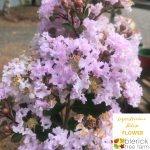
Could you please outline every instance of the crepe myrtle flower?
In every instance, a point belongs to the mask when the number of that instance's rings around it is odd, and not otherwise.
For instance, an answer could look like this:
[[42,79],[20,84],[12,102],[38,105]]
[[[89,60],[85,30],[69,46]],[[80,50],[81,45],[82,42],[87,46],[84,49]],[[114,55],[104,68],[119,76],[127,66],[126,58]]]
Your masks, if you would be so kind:
[[[104,12],[111,12],[116,9],[125,9],[130,10],[133,3],[131,0],[106,0],[99,2],[93,4],[86,0],[42,0],[41,5],[38,12],[39,16],[39,30],[32,41],[31,56],[22,56],[14,59],[4,66],[0,88],[0,111],[3,112],[2,116],[6,117],[10,120],[9,125],[12,134],[12,141],[23,138],[22,144],[17,150],[82,150],[86,149],[93,150],[108,150],[112,149],[112,117],[114,113],[121,113],[122,109],[120,103],[123,101],[134,107],[138,107],[142,93],[142,89],[136,80],[140,76],[141,70],[138,58],[138,47],[141,39],[141,35],[136,29],[136,25],[130,18],[126,18],[120,15],[115,17],[113,23]],[[4,111],[4,108],[9,108],[9,112]]]

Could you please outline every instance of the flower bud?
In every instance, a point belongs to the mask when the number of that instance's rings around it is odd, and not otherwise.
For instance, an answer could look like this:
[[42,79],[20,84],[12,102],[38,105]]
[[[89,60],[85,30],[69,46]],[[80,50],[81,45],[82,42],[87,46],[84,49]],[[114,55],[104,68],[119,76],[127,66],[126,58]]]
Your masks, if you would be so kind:
[[9,114],[9,109],[5,107],[2,109],[2,113],[6,115]]
[[12,130],[9,125],[5,125],[3,129],[4,129],[4,133],[6,134],[10,134],[12,131]]
[[120,31],[122,31],[126,30],[126,26],[122,24],[120,26]]
[[78,7],[83,7],[83,0],[75,0],[75,6]]
[[130,29],[129,29],[126,35],[127,35],[127,38],[132,36],[133,35],[133,31]]
[[62,0],[61,2],[63,6],[68,7],[69,3],[68,4],[68,0]]
[[135,22],[131,21],[130,26],[129,24],[130,29],[134,31],[136,29],[136,25]]

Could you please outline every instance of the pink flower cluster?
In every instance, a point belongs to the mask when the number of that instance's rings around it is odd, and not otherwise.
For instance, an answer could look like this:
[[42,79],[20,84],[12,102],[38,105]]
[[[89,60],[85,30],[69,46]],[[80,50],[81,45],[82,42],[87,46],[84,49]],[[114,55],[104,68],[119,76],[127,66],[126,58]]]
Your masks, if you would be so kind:
[[[43,0],[42,5],[39,10],[40,24],[40,30],[33,40],[33,55],[29,57],[23,56],[14,59],[6,65],[4,67],[2,78],[2,82],[0,85],[0,102],[10,97],[13,99],[14,103],[13,109],[16,113],[15,122],[12,126],[13,132],[21,134],[25,136],[24,145],[19,147],[19,150],[66,150],[81,150],[85,148],[96,150],[108,150],[112,149],[112,113],[120,113],[120,108],[118,102],[119,99],[124,99],[129,104],[136,108],[141,100],[142,90],[140,86],[136,81],[141,72],[140,63],[138,59],[138,48],[141,37],[136,31],[131,20],[120,16],[116,16],[114,24],[110,22],[108,17],[103,15],[104,7],[104,2],[95,4],[84,4],[82,0],[75,0],[75,4],[70,0]],[[77,124],[74,130],[69,130],[65,127],[59,126],[52,128],[53,124],[52,116],[46,116],[43,112],[51,110],[57,106],[58,101],[65,106],[67,111],[68,105],[73,105],[77,100],[84,104],[88,102],[87,93],[93,94],[92,102],[96,105],[104,103],[112,108],[108,111],[103,113],[97,117],[91,115],[77,114],[72,111],[73,117]],[[37,125],[41,126],[43,131],[49,131],[47,139],[40,143],[34,130]],[[132,4],[131,0],[104,0],[109,2],[113,5],[120,5],[126,8],[130,8]],[[66,19],[64,8],[67,12],[69,24]],[[77,12],[77,16],[69,16],[69,14]],[[56,34],[52,36],[50,30],[56,31]],[[63,116],[64,112],[62,110],[62,120],[66,121]],[[80,13],[85,13],[81,18]],[[53,21],[49,18],[55,17]],[[82,33],[79,32],[82,26]],[[75,33],[68,33],[71,31]]]

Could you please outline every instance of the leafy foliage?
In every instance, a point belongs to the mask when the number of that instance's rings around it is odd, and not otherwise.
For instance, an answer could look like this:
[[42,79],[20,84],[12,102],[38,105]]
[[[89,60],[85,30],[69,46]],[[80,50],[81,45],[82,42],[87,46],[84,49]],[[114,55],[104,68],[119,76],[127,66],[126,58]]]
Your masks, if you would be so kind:
[[81,101],[77,100],[76,100],[72,107],[72,110],[77,113],[80,114],[89,115],[89,114],[93,116],[97,117],[101,114],[109,110],[111,108],[108,106],[106,106],[105,102],[103,102],[100,104],[96,105],[92,102],[93,94],[88,94],[86,95],[87,99],[87,101],[84,105]]
[[67,31],[72,32],[74,31],[74,27],[70,24],[68,23],[64,23],[63,26]]
[[15,143],[19,143],[21,140],[23,136],[21,135],[23,134],[18,133],[14,133],[11,138],[11,142]]
[[39,125],[37,125],[34,130],[35,130],[36,135],[38,140],[42,142],[46,140],[48,137],[48,132],[49,134],[50,130],[44,130],[42,129],[44,128]]
[[45,116],[53,116],[59,113],[65,106],[65,104],[62,104],[59,102],[54,106],[55,107],[49,110],[44,110],[43,113]]
[[68,124],[68,129],[74,131],[75,128],[78,123],[79,122],[75,121],[73,117],[69,119]]

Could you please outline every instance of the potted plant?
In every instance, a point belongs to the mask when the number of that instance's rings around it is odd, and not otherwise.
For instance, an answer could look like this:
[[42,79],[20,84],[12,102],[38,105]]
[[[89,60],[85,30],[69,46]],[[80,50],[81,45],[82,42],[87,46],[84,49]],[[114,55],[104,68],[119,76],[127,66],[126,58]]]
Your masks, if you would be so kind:
[[141,48],[139,51],[139,58],[141,62],[141,66],[143,69],[147,69],[150,68],[150,49],[146,48]]

